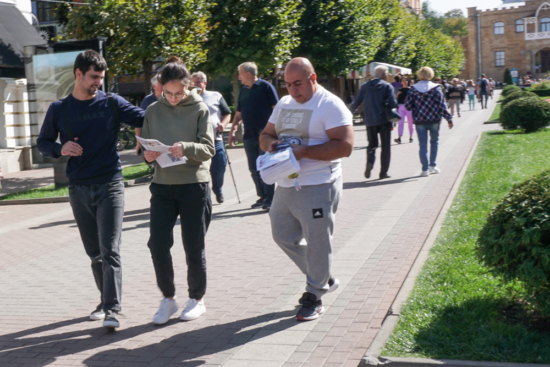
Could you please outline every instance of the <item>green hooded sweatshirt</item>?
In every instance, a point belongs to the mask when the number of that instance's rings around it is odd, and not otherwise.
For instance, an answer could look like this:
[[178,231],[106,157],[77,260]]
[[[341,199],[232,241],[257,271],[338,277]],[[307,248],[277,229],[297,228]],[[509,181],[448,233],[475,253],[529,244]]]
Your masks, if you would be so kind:
[[163,94],[158,101],[149,106],[146,111],[141,136],[146,139],[155,139],[166,145],[171,146],[180,141],[183,145],[183,155],[188,159],[185,164],[164,168],[156,165],[153,182],[158,184],[169,185],[199,183],[210,182],[210,159],[215,155],[214,135],[212,125],[209,121],[209,110],[199,93],[200,89],[194,88],[189,91],[187,96],[176,105],[171,105]]

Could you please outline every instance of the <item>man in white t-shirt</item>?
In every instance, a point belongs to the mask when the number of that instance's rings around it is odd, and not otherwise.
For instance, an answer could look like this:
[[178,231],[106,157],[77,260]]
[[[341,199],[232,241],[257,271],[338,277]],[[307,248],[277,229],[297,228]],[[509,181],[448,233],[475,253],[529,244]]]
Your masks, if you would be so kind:
[[224,200],[222,189],[224,181],[224,176],[227,163],[227,157],[225,151],[223,137],[223,131],[230,121],[231,116],[231,112],[224,98],[220,93],[206,90],[207,81],[207,77],[203,72],[199,71],[191,75],[193,85],[201,89],[201,96],[204,102],[208,106],[210,113],[209,120],[213,127],[215,138],[215,144],[216,152],[211,161],[210,170],[212,181],[212,190],[216,197],[217,202],[221,204]]
[[286,142],[292,145],[293,153],[301,165],[296,180],[302,189],[296,190],[294,178],[285,178],[277,182],[277,187],[270,212],[272,232],[275,241],[307,277],[306,291],[300,299],[301,308],[298,312],[297,319],[303,321],[317,319],[324,311],[321,298],[324,294],[335,290],[340,282],[331,275],[332,251],[332,237],[336,210],[342,194],[342,175],[340,158],[349,156],[353,149],[353,140],[352,115],[342,100],[316,83],[317,76],[311,63],[306,58],[295,58],[289,62],[285,70],[284,80],[290,95],[282,98],[275,107],[267,125],[260,136],[261,150],[272,151],[281,143]]

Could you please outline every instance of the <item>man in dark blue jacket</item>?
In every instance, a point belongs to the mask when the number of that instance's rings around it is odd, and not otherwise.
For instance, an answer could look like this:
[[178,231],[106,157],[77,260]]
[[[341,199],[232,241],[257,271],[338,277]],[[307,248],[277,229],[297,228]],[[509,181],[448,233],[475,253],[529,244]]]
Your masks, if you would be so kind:
[[[53,158],[64,156],[70,156],[67,166],[66,175],[69,179],[69,194],[71,207],[87,254],[91,260],[91,265],[96,284],[101,294],[101,302],[89,317],[93,320],[103,320],[103,326],[113,328],[120,327],[117,315],[121,308],[121,285],[122,279],[120,254],[122,225],[124,210],[124,186],[122,180],[122,169],[116,146],[118,131],[117,120],[136,127],[141,127],[143,123],[144,111],[116,95],[109,97],[99,89],[103,82],[107,65],[103,57],[95,51],[89,50],[78,55],[75,61],[74,70],[76,80],[73,92],[66,97],[51,104],[47,112],[37,143],[38,148],[43,155]],[[61,143],[56,142],[59,136]]]
[[397,103],[392,86],[385,81],[388,79],[388,68],[382,65],[375,68],[374,73],[375,79],[369,81],[363,84],[357,97],[352,105],[352,111],[355,112],[358,106],[363,102],[363,116],[367,129],[368,144],[367,151],[367,162],[365,174],[366,179],[370,178],[371,173],[375,160],[375,153],[376,149],[379,145],[378,135],[380,135],[381,149],[381,168],[379,178],[382,179],[391,178],[388,174],[391,156],[391,139],[392,123],[387,120],[385,110],[387,105],[390,109],[397,108]]

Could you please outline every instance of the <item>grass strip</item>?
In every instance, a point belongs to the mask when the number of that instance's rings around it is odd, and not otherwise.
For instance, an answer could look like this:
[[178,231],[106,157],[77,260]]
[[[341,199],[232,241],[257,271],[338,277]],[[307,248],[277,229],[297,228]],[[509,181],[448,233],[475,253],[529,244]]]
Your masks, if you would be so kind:
[[497,202],[509,192],[513,184],[521,182],[550,166],[550,131],[545,130],[537,133],[525,134],[514,131],[485,132],[482,137],[440,232],[410,296],[403,306],[398,324],[388,341],[382,355],[387,356],[508,362],[541,363],[550,363],[550,333],[537,332],[526,327],[525,323],[506,321],[503,310],[520,303],[525,296],[525,291],[519,283],[504,284],[490,274],[479,262],[474,252],[474,246],[480,230],[486,221],[487,216]]
[[500,117],[501,109],[501,104],[499,103],[497,103],[488,121],[498,121]]
[[[47,198],[68,196],[68,187],[64,187],[56,189],[54,184],[44,187],[22,191],[8,194],[0,197],[0,200],[21,200],[43,198]],[[124,181],[130,180],[145,176],[153,172],[146,163],[140,163],[140,164],[123,168],[122,172]]]

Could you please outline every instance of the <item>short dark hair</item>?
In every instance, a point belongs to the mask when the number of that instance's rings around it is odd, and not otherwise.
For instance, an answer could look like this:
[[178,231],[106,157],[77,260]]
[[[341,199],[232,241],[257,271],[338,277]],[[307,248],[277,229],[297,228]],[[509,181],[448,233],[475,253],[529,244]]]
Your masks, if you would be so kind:
[[185,85],[189,85],[190,79],[190,74],[189,72],[183,63],[173,62],[165,65],[163,69],[160,78],[161,86],[173,81],[178,81]]
[[481,77],[484,78],[487,76],[485,74],[481,74]]
[[107,68],[107,64],[103,56],[97,52],[93,50],[86,50],[78,55],[75,60],[73,73],[76,74],[76,70],[78,69],[84,74],[89,71],[92,65],[95,71],[105,71]]
[[395,76],[394,78],[396,82],[400,82],[402,78],[400,75],[395,75]]

